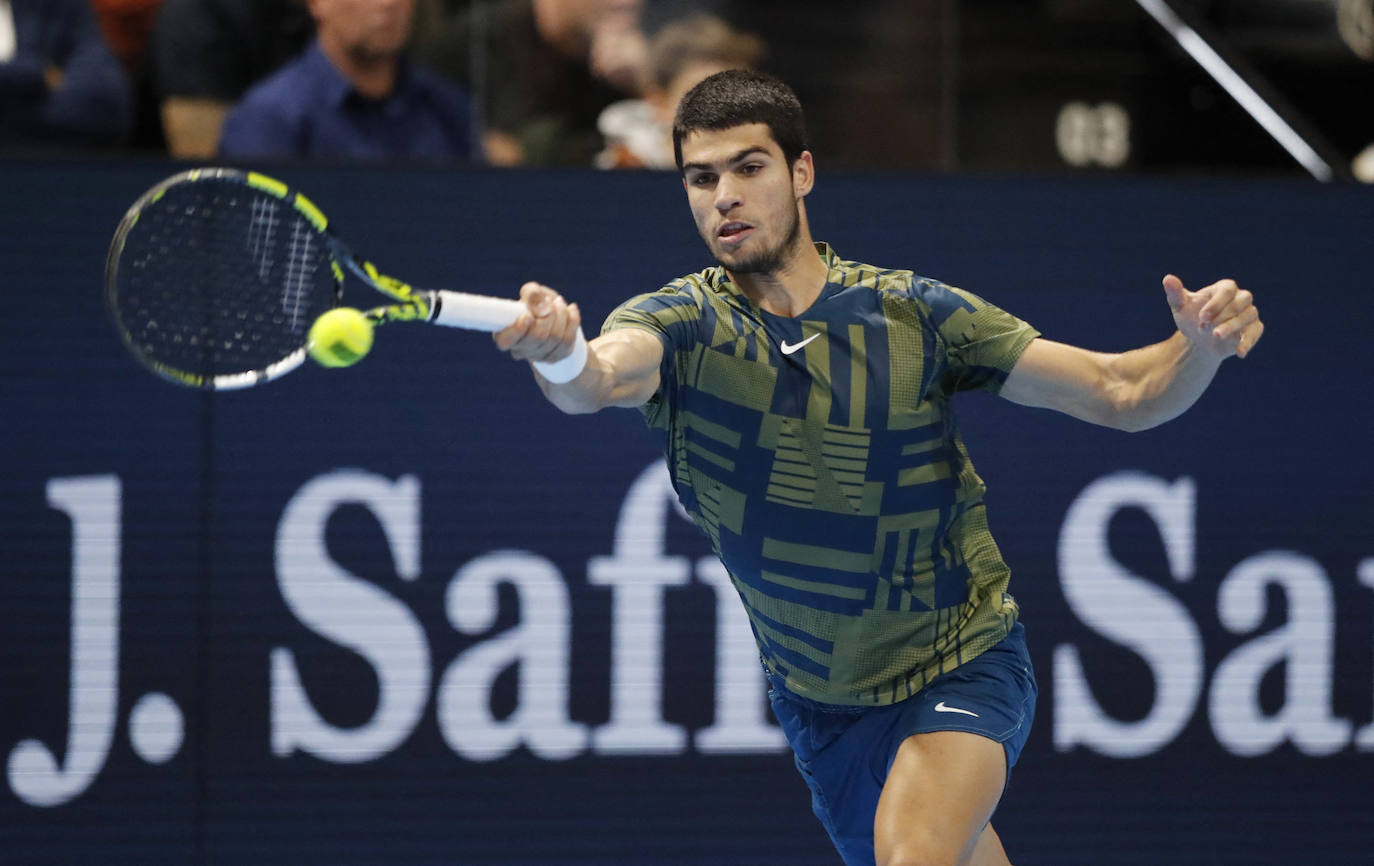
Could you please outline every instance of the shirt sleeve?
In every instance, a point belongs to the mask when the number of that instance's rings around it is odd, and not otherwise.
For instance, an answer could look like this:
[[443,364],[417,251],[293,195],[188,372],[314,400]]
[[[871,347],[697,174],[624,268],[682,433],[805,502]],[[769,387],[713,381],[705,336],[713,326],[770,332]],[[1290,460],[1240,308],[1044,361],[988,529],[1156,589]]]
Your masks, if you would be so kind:
[[933,280],[917,279],[913,285],[914,295],[927,306],[945,352],[946,368],[940,380],[948,393],[973,390],[999,391],[1024,350],[1041,333],[1026,322],[971,293]]
[[690,291],[686,281],[679,280],[655,292],[638,295],[624,302],[607,317],[601,329],[602,335],[621,328],[637,328],[649,331],[659,338],[663,345],[663,358],[661,362],[659,388],[641,409],[651,426],[659,426],[667,406],[668,384],[675,381],[674,375],[678,353],[690,349],[696,342],[701,313],[700,302],[696,294]]

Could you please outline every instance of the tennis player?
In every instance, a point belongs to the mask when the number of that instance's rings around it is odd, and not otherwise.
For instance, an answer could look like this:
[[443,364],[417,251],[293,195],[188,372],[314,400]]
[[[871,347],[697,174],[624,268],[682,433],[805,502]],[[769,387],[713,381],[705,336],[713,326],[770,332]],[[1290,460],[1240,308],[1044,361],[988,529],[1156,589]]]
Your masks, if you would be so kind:
[[546,285],[526,284],[520,292],[529,312],[495,337],[498,347],[557,375],[535,377],[549,400],[567,413],[636,406],[662,439],[676,492],[727,568],[748,613],[771,687],[770,700],[812,794],[813,809],[849,866],[912,864],[1009,864],[990,821],[1031,726],[1037,690],[1016,602],[1007,591],[1009,572],[989,531],[983,489],[955,424],[950,400],[957,392],[983,388],[1022,405],[1054,409],[1090,422],[1130,430],[1147,429],[1180,415],[1204,392],[1224,358],[1249,354],[1264,330],[1250,293],[1226,279],[1191,293],[1172,275],[1162,284],[1178,330],[1161,343],[1119,354],[1092,352],[1043,339],[1030,325],[967,292],[912,273],[851,262],[810,236],[805,201],[816,177],[799,103],[787,85],[759,73],[734,71],[711,76],[684,96],[672,134],[696,227],[718,264],[626,302],[609,316],[598,339],[582,343],[579,311]]

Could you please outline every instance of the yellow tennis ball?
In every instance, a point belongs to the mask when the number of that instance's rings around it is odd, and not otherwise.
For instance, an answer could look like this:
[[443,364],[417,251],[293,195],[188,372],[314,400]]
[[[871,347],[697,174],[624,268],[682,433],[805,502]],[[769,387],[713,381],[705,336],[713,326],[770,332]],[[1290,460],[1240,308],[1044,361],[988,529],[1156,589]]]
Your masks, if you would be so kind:
[[371,348],[373,340],[373,324],[358,310],[351,308],[335,308],[321,315],[312,326],[309,333],[309,354],[318,363],[327,367],[344,367],[352,365],[363,358]]

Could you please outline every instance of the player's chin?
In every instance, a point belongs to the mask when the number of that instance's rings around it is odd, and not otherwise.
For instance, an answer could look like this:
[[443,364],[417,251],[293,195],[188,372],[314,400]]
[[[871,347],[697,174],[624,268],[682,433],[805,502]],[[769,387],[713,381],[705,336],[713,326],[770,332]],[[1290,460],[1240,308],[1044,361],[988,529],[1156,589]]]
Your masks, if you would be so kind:
[[781,265],[780,259],[775,255],[763,254],[757,254],[752,256],[734,255],[726,259],[717,259],[723,266],[733,274],[770,274],[776,272]]
[[710,245],[712,254],[716,261],[727,269],[736,272],[752,270],[752,261],[749,255],[743,252],[741,248],[737,246],[728,247],[721,243],[717,242]]

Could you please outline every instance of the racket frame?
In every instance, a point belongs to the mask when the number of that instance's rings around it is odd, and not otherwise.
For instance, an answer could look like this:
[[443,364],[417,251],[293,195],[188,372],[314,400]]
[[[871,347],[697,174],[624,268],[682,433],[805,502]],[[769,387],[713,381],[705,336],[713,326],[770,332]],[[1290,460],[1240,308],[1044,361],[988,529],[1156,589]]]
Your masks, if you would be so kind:
[[276,380],[302,365],[312,347],[308,336],[293,351],[260,369],[209,376],[177,369],[155,358],[138,346],[119,309],[118,282],[120,263],[128,235],[146,209],[161,199],[171,188],[190,183],[236,183],[277,200],[298,212],[315,230],[327,249],[333,283],[332,307],[341,306],[346,272],[395,301],[361,311],[375,325],[406,321],[424,321],[440,325],[495,332],[513,323],[525,307],[518,301],[440,290],[418,290],[408,283],[380,272],[372,263],[354,254],[333,230],[324,214],[309,198],[280,181],[260,173],[224,167],[200,167],[168,177],[147,191],[127,210],[116,231],[107,254],[105,296],[108,312],[127,349],[146,367],[164,379],[178,385],[208,390],[236,390]]

